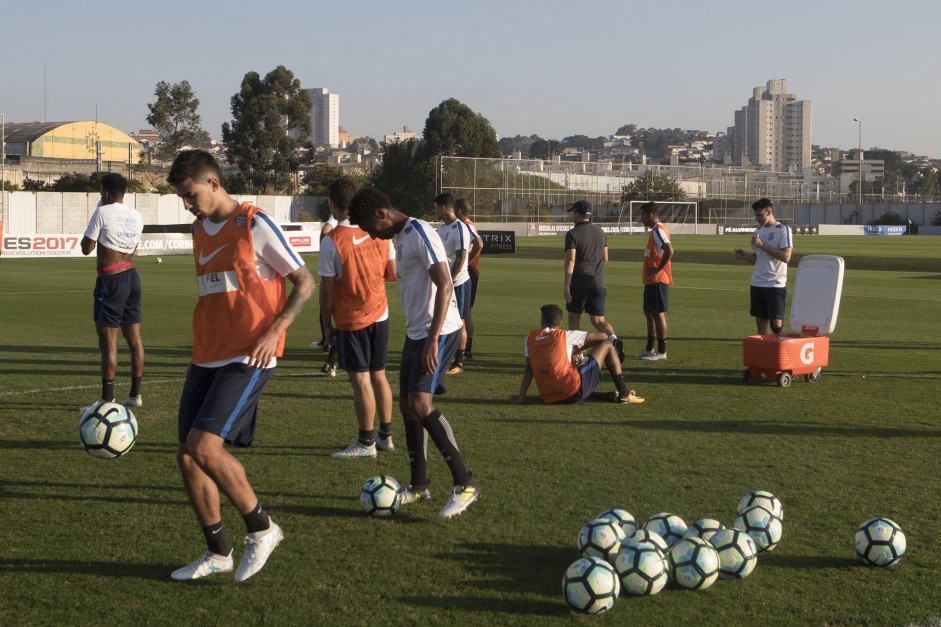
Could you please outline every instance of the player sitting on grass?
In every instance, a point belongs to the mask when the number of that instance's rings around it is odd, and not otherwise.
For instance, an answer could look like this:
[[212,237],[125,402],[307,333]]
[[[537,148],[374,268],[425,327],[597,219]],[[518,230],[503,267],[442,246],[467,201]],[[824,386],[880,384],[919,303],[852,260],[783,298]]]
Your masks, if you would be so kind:
[[[547,403],[581,403],[591,395],[600,383],[600,364],[604,364],[610,373],[617,388],[613,401],[620,403],[643,403],[645,399],[638,397],[634,391],[627,389],[616,350],[614,345],[605,332],[566,331],[560,328],[563,314],[561,308],[552,303],[541,307],[541,328],[529,333],[524,346],[526,365],[516,402],[522,403],[534,378],[543,401]],[[587,355],[576,354],[577,365],[573,364],[573,351],[575,347],[590,348]]]

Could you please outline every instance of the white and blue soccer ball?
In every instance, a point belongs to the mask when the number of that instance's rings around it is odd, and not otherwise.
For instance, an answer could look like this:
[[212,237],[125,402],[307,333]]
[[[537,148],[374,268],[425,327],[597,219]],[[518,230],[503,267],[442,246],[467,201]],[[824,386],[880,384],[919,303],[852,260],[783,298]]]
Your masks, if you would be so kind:
[[770,511],[783,521],[784,515],[783,506],[779,499],[769,492],[762,490],[756,490],[748,493],[741,498],[737,507],[736,513],[740,513],[754,506],[761,506]]
[[877,517],[865,521],[856,532],[854,541],[856,553],[867,564],[881,567],[892,566],[896,564],[903,558],[906,551],[906,537],[900,527],[892,520],[882,517]]
[[562,583],[563,594],[570,607],[580,612],[590,614],[597,614],[611,609],[620,594],[620,581],[613,567],[603,559],[596,557],[583,557],[570,565],[566,571]]
[[781,540],[783,529],[781,519],[769,510],[761,506],[754,506],[738,514],[733,525],[736,529],[746,532],[756,544],[759,552],[773,550]]
[[81,417],[78,432],[79,438],[85,450],[94,457],[111,459],[123,456],[134,446],[138,432],[138,425],[135,417],[131,410],[121,404],[110,402],[96,404],[87,410]]
[[155,263],[157,264],[161,264],[162,262],[162,258],[160,257],[156,257],[155,259]]
[[719,577],[725,579],[744,578],[752,572],[757,564],[757,557],[758,549],[751,537],[746,533],[735,528],[716,531],[709,540],[718,553],[720,565],[719,570]]
[[400,483],[389,475],[379,475],[368,478],[360,491],[360,503],[365,512],[371,516],[383,518],[391,517],[401,506],[402,490]]
[[688,527],[683,537],[698,537],[703,539],[709,541],[716,532],[726,528],[722,523],[714,519],[703,518],[697,520]]
[[704,589],[710,587],[718,577],[720,564],[719,556],[715,548],[708,542],[697,537],[680,538],[669,550],[669,560],[673,579],[679,586],[689,589]]
[[666,512],[662,512],[649,517],[643,526],[644,530],[651,531],[661,536],[668,546],[671,546],[684,537],[687,530],[687,524],[677,515]]
[[653,544],[665,554],[667,553],[669,548],[665,540],[658,533],[641,528],[639,528],[632,534],[627,536],[622,543],[622,546],[644,542],[648,542]]
[[650,542],[640,542],[633,544],[623,545],[615,561],[614,567],[620,578],[622,591],[635,596],[652,595],[662,590],[669,580],[669,566],[668,559],[660,548]]
[[602,512],[595,517],[597,519],[609,519],[618,523],[624,533],[625,537],[629,536],[637,530],[637,524],[634,516],[625,510],[617,508],[612,508]]
[[577,541],[578,549],[582,556],[587,557],[591,556],[601,558],[612,564],[615,559],[625,537],[620,525],[616,521],[606,518],[599,518],[589,522],[580,530]]

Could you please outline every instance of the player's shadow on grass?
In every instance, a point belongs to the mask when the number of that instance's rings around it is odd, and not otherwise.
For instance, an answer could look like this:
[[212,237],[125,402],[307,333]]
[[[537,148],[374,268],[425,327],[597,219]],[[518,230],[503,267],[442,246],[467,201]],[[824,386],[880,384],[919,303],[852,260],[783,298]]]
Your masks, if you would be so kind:
[[166,564],[142,563],[135,563],[124,561],[107,562],[99,561],[90,561],[14,558],[3,560],[0,564],[0,572],[18,573],[31,572],[45,574],[85,575],[111,577],[122,579],[135,579],[154,580],[169,582],[169,574],[174,568]]
[[941,431],[916,430],[887,427],[861,427],[853,425],[827,424],[823,423],[774,421],[710,420],[675,421],[671,420],[631,420],[629,424],[634,428],[657,430],[714,433],[733,433],[763,435],[826,436],[889,438],[910,438],[941,437]]
[[761,567],[782,568],[798,570],[815,569],[843,568],[860,566],[867,567],[861,560],[848,557],[822,556],[796,555],[787,555],[765,552],[759,556]]

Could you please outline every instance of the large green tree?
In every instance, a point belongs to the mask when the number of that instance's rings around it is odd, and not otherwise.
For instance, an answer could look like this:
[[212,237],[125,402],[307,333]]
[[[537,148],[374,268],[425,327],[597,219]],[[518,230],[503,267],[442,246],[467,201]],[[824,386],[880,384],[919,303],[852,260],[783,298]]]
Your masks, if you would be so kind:
[[442,102],[435,108],[431,110],[426,121],[423,133],[423,143],[420,151],[423,156],[429,159],[438,156],[485,157],[500,158],[500,150],[495,130],[487,119],[453,97]]
[[156,101],[147,105],[150,112],[146,120],[156,130],[160,138],[160,143],[156,149],[156,156],[161,159],[171,160],[183,146],[204,147],[209,146],[210,136],[201,126],[201,118],[197,111],[200,103],[188,81],[184,80],[179,83],[172,84],[162,81],[157,84],[154,92]]
[[669,201],[682,201],[686,199],[686,193],[675,179],[652,169],[647,169],[641,177],[622,187],[621,202],[625,203],[638,200]]
[[222,133],[226,156],[241,172],[240,176],[252,192],[269,194],[293,192],[296,171],[302,161],[297,148],[307,141],[311,132],[310,113],[312,104],[309,94],[302,90],[300,81],[285,66],[279,66],[262,78],[256,71],[245,74],[239,92],[230,99],[233,121],[222,124]]
[[387,194],[396,208],[412,216],[421,216],[429,211],[435,194],[434,161],[424,158],[420,155],[420,142],[413,139],[408,141],[388,144],[384,146],[382,163],[372,172],[372,184]]

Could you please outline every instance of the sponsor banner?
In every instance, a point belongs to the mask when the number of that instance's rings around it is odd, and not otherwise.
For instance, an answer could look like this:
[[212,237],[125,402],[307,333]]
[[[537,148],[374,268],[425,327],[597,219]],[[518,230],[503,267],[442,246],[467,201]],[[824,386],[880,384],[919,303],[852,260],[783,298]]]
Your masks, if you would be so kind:
[[486,231],[482,230],[478,232],[483,241],[483,248],[481,254],[516,253],[516,236],[514,231],[494,231],[490,230]]
[[907,233],[908,229],[907,225],[864,225],[864,235],[898,236],[904,235]]
[[82,235],[54,234],[33,234],[29,235],[6,235],[2,237],[2,257],[36,258],[45,257],[82,257],[80,242]]
[[319,234],[311,232],[301,234],[297,234],[290,232],[285,233],[291,246],[299,253],[314,252],[319,252]]
[[190,233],[144,233],[138,246],[136,255],[141,256],[164,256],[173,255],[192,254],[193,250],[192,237]]
[[[716,234],[721,235],[738,235],[745,234],[752,235],[758,226],[729,225],[720,225],[716,225]],[[793,234],[800,235],[815,235],[819,233],[819,225],[790,225]]]
[[[646,227],[635,225],[615,225],[597,224],[605,234],[642,234],[647,232]],[[537,235],[554,235],[566,233],[573,228],[573,224],[539,224],[537,228]]]

